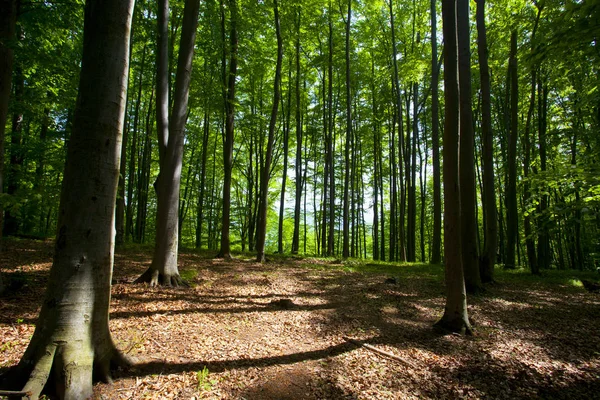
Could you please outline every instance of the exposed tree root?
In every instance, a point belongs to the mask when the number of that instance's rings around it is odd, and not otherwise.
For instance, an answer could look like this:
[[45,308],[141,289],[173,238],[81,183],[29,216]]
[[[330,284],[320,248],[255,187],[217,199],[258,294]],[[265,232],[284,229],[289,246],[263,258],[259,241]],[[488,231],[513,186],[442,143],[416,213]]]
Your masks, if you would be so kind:
[[184,281],[178,273],[174,274],[165,274],[161,273],[157,270],[150,267],[138,278],[133,283],[148,283],[152,287],[162,286],[171,287],[187,287],[190,285]]
[[13,372],[15,377],[29,376],[20,391],[0,393],[11,398],[24,398],[35,399],[39,398],[45,388],[51,391],[60,399],[75,400],[89,398],[93,395],[93,381],[101,381],[107,383],[112,383],[111,368],[128,367],[134,364],[134,360],[126,356],[116,349],[110,340],[110,350],[100,355],[98,350],[91,357],[86,350],[81,350],[79,343],[52,342],[43,346],[41,345],[28,354],[36,353],[30,358],[24,357]]
[[445,314],[439,321],[434,324],[434,328],[441,330],[442,332],[459,334],[462,335],[473,335],[473,328],[469,322],[459,317],[455,317],[451,318]]

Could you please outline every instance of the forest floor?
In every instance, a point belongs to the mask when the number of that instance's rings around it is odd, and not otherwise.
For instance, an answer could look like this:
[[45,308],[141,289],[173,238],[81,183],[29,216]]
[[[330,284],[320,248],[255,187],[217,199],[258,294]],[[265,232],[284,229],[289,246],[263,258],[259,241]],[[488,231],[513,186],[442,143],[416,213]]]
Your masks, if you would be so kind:
[[[206,399],[416,399],[499,398],[597,399],[600,393],[600,294],[586,292],[578,279],[585,276],[573,271],[548,271],[543,278],[531,277],[524,271],[498,271],[498,283],[479,296],[469,296],[469,313],[475,328],[475,336],[465,337],[438,332],[431,327],[441,316],[444,306],[443,272],[440,266],[380,263],[272,256],[264,266],[243,255],[230,262],[210,258],[213,253],[185,251],[180,255],[180,270],[191,286],[183,288],[154,288],[130,283],[150,265],[151,248],[133,247],[117,251],[112,292],[110,326],[118,348],[139,361],[132,369],[116,371],[113,385],[95,384],[96,399]],[[52,242],[9,239],[0,258],[2,270],[18,286],[0,299],[0,374],[18,362],[32,335],[52,257]],[[345,340],[354,339],[394,355],[390,358]],[[385,282],[391,276],[398,278],[396,283]]]

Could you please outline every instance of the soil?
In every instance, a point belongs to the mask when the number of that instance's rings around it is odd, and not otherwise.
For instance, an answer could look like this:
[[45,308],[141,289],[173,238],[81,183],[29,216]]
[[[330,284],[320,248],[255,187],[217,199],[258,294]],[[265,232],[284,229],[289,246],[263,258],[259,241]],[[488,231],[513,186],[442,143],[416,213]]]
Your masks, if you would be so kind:
[[[338,260],[272,257],[265,265],[242,259],[227,261],[211,258],[214,253],[185,251],[180,255],[180,270],[191,286],[180,288],[155,288],[131,283],[149,266],[152,249],[137,247],[116,252],[110,326],[119,349],[138,360],[134,368],[115,371],[113,384],[95,384],[95,399],[441,399],[474,398],[515,399],[535,398],[574,399],[598,398],[600,391],[600,296],[576,286],[529,279],[490,286],[483,295],[469,297],[469,312],[476,334],[466,337],[435,331],[432,326],[443,315],[444,291],[439,267],[402,266],[394,283],[383,273],[357,273]],[[0,374],[18,362],[32,335],[51,262],[53,245],[50,241],[8,240],[0,257],[2,270],[13,282],[8,294],[0,299]],[[394,357],[359,346],[365,343]]]

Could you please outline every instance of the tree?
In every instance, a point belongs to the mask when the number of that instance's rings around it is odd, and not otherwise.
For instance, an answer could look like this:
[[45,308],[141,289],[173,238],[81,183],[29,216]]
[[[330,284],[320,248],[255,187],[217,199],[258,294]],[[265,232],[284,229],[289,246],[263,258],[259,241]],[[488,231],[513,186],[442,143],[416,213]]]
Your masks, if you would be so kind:
[[224,170],[223,196],[222,220],[220,249],[217,257],[227,259],[231,259],[230,239],[229,235],[230,229],[231,175],[232,177],[234,134],[235,94],[237,67],[238,38],[237,29],[237,4],[236,0],[231,0],[230,8],[231,16],[230,51],[229,72],[227,75],[225,61],[226,57],[225,42],[225,17],[223,7],[223,3],[221,2],[223,46],[223,81],[226,92],[224,95],[226,120],[225,127],[225,138],[223,146]]
[[446,295],[446,303],[443,316],[435,325],[446,330],[469,334],[472,330],[468,317],[465,285],[463,271],[462,227],[460,210],[459,151],[459,114],[458,59],[458,53],[456,37],[456,0],[442,0],[443,35],[445,44],[444,57],[444,85],[445,113],[443,158],[444,202],[444,252]]
[[469,0],[457,0],[457,17],[459,86],[460,128],[459,161],[461,229],[462,245],[462,263],[464,271],[466,288],[469,293],[481,291],[481,280],[479,270],[477,231],[478,227],[476,215],[475,172],[474,140],[472,110],[471,81]]
[[302,191],[304,183],[302,165],[302,149],[303,131],[301,109],[301,92],[300,88],[301,72],[301,65],[300,54],[301,48],[300,44],[301,22],[302,9],[300,5],[297,10],[296,27],[295,54],[296,69],[295,76],[295,103],[296,140],[295,175],[295,195],[294,218],[294,227],[291,252],[296,255],[299,250],[300,222]]
[[168,0],[162,0],[159,4],[158,22],[157,101],[157,118],[160,172],[155,185],[157,196],[157,216],[155,249],[151,265],[135,282],[148,282],[153,286],[160,284],[168,286],[177,286],[183,283],[178,272],[177,262],[179,235],[179,196],[186,120],[187,120],[189,90],[199,8],[199,0],[186,0],[183,15],[183,21],[172,111],[169,117],[168,56],[168,21],[169,5]]
[[436,264],[441,263],[441,188],[440,165],[440,159],[439,155],[440,151],[439,128],[439,91],[438,87],[439,81],[439,72],[437,66],[438,62],[437,58],[437,17],[436,0],[431,0],[431,26],[432,30],[431,37],[432,56],[431,61],[432,70],[431,85],[432,89],[431,93],[432,99],[431,111],[432,117],[432,145],[433,167],[433,178],[434,182],[433,195],[433,229],[431,263]]
[[281,74],[283,51],[282,36],[281,38],[278,4],[277,0],[273,0],[275,26],[277,41],[277,54],[274,87],[273,101],[268,133],[266,153],[263,166],[261,164],[260,187],[260,192],[257,237],[257,262],[265,262],[265,247],[267,220],[269,180],[270,180],[272,157],[275,137],[275,133],[278,109],[280,100]]
[[518,239],[518,220],[517,197],[517,170],[516,166],[517,152],[518,128],[518,100],[517,35],[515,30],[511,31],[510,47],[509,68],[510,98],[510,127],[508,145],[508,182],[506,190],[507,226],[507,253],[505,265],[508,268],[515,268],[515,255]]
[[[13,61],[14,57],[13,42],[15,38],[16,25],[19,0],[1,0],[0,3],[0,196],[3,191],[4,155],[4,147],[5,129],[6,125],[11,87],[11,80],[13,69]],[[2,204],[0,201],[0,250],[1,252],[2,238],[3,212]],[[1,272],[0,273],[0,294],[4,289]]]
[[60,204],[59,222],[53,263],[44,300],[34,334],[26,351],[15,370],[17,377],[28,377],[22,390],[31,392],[31,398],[37,398],[49,379],[56,385],[60,399],[79,399],[92,397],[92,373],[106,380],[110,379],[109,369],[111,365],[123,365],[128,361],[115,347],[110,335],[108,320],[114,245],[114,213],[119,172],[119,163],[127,83],[129,37],[134,1],[110,0],[104,1],[88,0],[85,5],[84,40],[78,98],[69,144]]
[[481,279],[483,283],[494,282],[494,266],[496,257],[497,237],[497,219],[494,177],[494,155],[491,108],[491,95],[488,56],[487,36],[485,22],[485,0],[477,0],[476,16],[478,35],[478,52],[480,68],[482,118],[481,123],[483,142],[483,153],[482,157],[483,171],[483,198],[485,214],[485,240],[484,249],[481,256],[480,267]]

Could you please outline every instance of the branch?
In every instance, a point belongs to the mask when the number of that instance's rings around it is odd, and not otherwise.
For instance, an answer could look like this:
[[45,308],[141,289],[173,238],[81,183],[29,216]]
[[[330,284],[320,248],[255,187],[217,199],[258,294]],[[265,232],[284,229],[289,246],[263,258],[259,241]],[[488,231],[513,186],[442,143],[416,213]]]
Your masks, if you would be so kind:
[[362,347],[374,352],[400,362],[414,369],[418,369],[415,365],[399,356],[383,350],[381,350],[373,346],[366,343],[363,343],[354,339],[343,337],[343,339],[359,347]]

